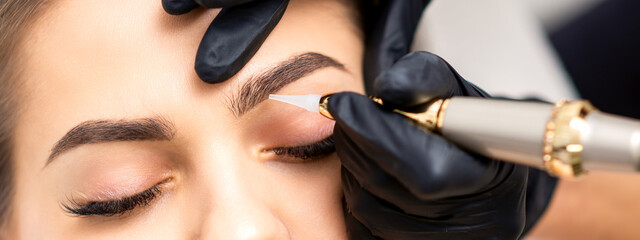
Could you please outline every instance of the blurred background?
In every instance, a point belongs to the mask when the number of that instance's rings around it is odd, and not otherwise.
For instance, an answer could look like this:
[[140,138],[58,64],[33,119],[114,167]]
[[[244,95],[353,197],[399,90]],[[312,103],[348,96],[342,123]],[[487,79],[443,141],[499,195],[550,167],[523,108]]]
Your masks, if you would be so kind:
[[640,110],[635,105],[634,99],[640,86],[640,11],[640,1],[634,0],[436,0],[427,10],[420,25],[414,48],[433,52],[444,57],[465,77],[495,95],[518,98],[531,96],[553,101],[563,98],[587,98],[597,107],[608,112],[640,118]]
[[[425,50],[438,54],[448,61],[467,79],[495,96],[515,98],[535,98],[551,101],[582,98],[590,100],[599,110],[640,119],[640,109],[637,105],[637,93],[640,88],[640,0],[434,0],[423,16],[413,45],[414,50]],[[593,172],[580,181],[561,180],[547,212],[539,223],[525,239],[640,239],[640,228],[637,224],[640,214],[640,174]]]

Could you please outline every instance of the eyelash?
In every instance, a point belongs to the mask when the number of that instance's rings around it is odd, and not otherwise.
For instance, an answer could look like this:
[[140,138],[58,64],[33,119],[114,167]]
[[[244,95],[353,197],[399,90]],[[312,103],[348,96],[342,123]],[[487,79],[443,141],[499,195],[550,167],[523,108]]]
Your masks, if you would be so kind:
[[162,193],[160,187],[161,183],[135,195],[115,200],[105,201],[94,201],[83,204],[79,204],[73,201],[69,204],[62,204],[63,208],[69,213],[76,216],[108,216],[121,215],[138,207],[147,205]]
[[[67,213],[77,216],[109,216],[120,215],[141,206],[147,206],[153,200],[163,193],[160,188],[161,183],[135,195],[115,200],[103,201],[94,201],[84,204],[80,204],[74,201],[69,204],[61,204]],[[271,150],[278,156],[288,156],[302,160],[306,162],[324,157],[335,152],[335,144],[332,136],[323,140],[312,144],[301,146],[275,148]]]
[[305,162],[312,160],[321,158],[335,152],[335,145],[334,140],[332,135],[324,140],[311,144],[303,146],[283,147],[272,149],[275,155],[282,156],[289,156],[294,158],[301,159]]

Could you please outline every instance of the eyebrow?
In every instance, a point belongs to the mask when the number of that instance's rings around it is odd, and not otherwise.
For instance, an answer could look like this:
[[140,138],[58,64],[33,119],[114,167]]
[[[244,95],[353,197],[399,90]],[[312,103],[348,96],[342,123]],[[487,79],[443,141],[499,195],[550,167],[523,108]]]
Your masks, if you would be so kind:
[[83,144],[91,144],[122,141],[148,141],[152,140],[163,141],[168,141],[174,138],[175,132],[175,128],[173,123],[165,118],[161,117],[155,117],[151,118],[143,118],[131,120],[94,120],[81,123],[73,128],[58,141],[51,150],[50,155],[45,165],[45,167],[49,164],[61,154]]
[[268,99],[269,94],[274,93],[291,83],[302,78],[315,71],[320,69],[332,67],[343,71],[348,72],[344,65],[332,58],[322,54],[313,52],[308,52],[293,57],[283,62],[261,74],[253,77],[241,86],[240,90],[230,97],[229,106],[230,111],[237,117],[241,116],[263,101]]
[[[133,141],[169,141],[173,139],[176,131],[173,123],[162,116],[129,120],[92,120],[81,123],[70,130],[57,142],[51,150],[45,168],[61,154],[81,145],[112,142]],[[230,99],[228,107],[236,117],[240,117],[261,102],[267,99],[269,94],[274,93],[291,83],[304,77],[311,73],[320,69],[332,67],[347,72],[343,64],[330,57],[319,53],[308,52],[293,57],[278,64],[274,67],[252,78],[241,86],[240,90],[233,95]]]

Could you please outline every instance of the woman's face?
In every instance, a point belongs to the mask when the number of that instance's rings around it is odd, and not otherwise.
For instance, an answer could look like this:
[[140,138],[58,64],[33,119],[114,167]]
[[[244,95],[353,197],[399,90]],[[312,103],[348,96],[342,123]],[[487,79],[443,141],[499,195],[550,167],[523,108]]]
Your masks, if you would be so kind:
[[275,101],[264,101],[266,94],[321,94],[345,90],[362,92],[361,73],[362,43],[347,7],[337,1],[295,0],[291,2],[282,20],[250,62],[233,78],[221,84],[209,85],[199,80],[193,69],[197,47],[206,29],[219,10],[198,10],[183,16],[172,16],[165,14],[159,0],[134,1],[122,0],[84,0],[80,1],[55,1],[33,28],[26,44],[25,94],[15,140],[16,191],[9,230],[22,239],[340,239],[346,237],[341,203],[340,164],[329,143],[321,142],[332,134],[333,123],[317,114]]

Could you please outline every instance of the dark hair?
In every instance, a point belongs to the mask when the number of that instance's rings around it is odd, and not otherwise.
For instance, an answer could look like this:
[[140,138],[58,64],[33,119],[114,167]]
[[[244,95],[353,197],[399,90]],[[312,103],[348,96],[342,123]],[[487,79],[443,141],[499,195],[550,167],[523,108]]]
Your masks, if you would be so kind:
[[10,211],[10,206],[13,195],[13,186],[12,179],[14,170],[11,159],[12,157],[12,148],[13,128],[18,109],[15,107],[18,97],[20,81],[18,81],[18,76],[21,69],[19,67],[21,59],[19,53],[24,35],[25,35],[38,12],[45,6],[48,1],[44,0],[0,0],[0,227],[4,226]]

